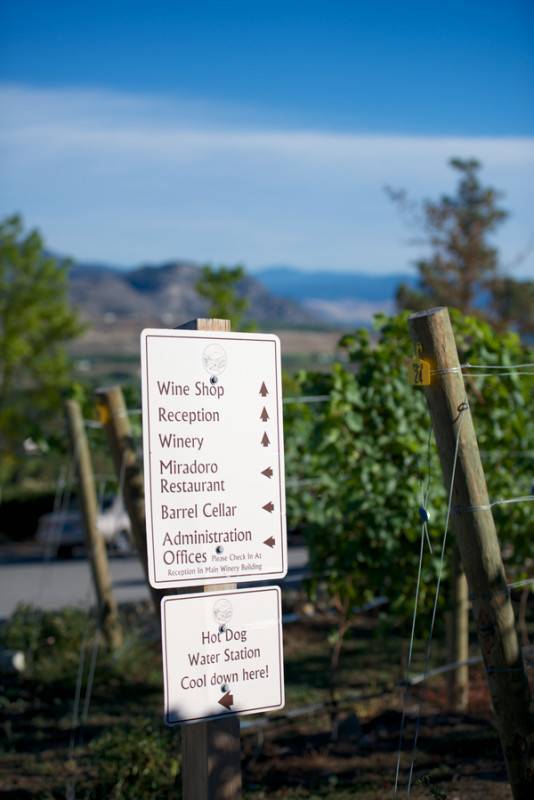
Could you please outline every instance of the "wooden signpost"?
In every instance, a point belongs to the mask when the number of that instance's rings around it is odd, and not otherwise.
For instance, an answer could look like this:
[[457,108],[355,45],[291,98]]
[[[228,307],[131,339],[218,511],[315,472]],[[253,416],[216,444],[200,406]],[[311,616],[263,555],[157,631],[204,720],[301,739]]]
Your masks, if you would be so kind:
[[427,368],[429,381],[422,381],[432,421],[445,484],[448,491],[453,475],[451,526],[455,534],[467,580],[481,649],[514,800],[528,800],[534,796],[534,718],[528,681],[515,627],[514,614],[489,499],[474,428],[449,315],[446,308],[435,308],[411,316],[409,322],[412,337]]
[[[162,602],[162,635],[164,655],[166,722],[182,726],[182,777],[184,800],[237,800],[241,794],[239,714],[281,707],[284,701],[279,590],[237,590],[236,583],[283,577],[287,573],[280,350],[278,338],[272,335],[231,333],[228,320],[196,320],[176,330],[146,329],[141,336],[145,494],[146,506],[148,571],[152,587],[189,593],[184,597],[166,597]],[[240,623],[236,629],[221,617],[226,613]],[[230,647],[230,640],[239,635],[242,647]],[[213,594],[213,599],[192,594],[196,591]],[[225,661],[236,663],[230,671]],[[214,696],[208,690],[213,679]]]

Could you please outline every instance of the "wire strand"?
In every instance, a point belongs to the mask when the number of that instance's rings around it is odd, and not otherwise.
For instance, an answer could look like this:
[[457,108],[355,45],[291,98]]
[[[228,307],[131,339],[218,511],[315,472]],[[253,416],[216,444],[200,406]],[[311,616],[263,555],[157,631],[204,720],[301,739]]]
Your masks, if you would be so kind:
[[525,369],[534,369],[534,363],[526,363],[510,365],[502,364],[472,364],[468,362],[458,366],[433,370],[432,369],[431,374],[451,374],[463,372],[465,370],[501,370],[504,372],[512,372]]
[[504,369],[513,370],[521,368],[534,368],[534,363],[526,363],[510,365],[503,364],[495,365],[478,365],[468,362],[461,367],[470,369],[472,368],[479,369]]
[[467,373],[462,373],[466,376],[473,377],[505,377],[526,376],[530,376],[534,377],[534,371],[516,371],[512,372],[493,372],[483,373],[479,372]]
[[[429,671],[433,633],[437,614],[437,610],[444,564],[448,529],[452,507],[453,490],[458,459],[460,435],[465,413],[469,408],[467,396],[461,406],[462,410],[460,413],[456,435],[455,448],[448,500],[446,517],[439,564],[435,595],[430,628],[427,643],[427,648],[425,658],[425,662],[424,675]],[[421,709],[421,704],[419,701],[418,705],[416,727],[412,750],[412,759],[408,778],[407,795],[409,797],[411,793],[411,788],[420,727]]]
[[527,579],[507,584],[508,589],[511,589],[525,587],[534,584],[534,578],[529,578],[531,579]]
[[81,722],[83,725],[87,723],[94,681],[97,659],[101,637],[100,630],[97,628],[95,633],[87,682],[83,708],[81,718]]
[[102,423],[96,420],[84,419],[83,421],[86,428],[93,429],[101,429],[104,427]]
[[[86,647],[89,636],[88,626],[86,625],[80,646],[78,669],[76,682],[72,717],[71,722],[71,732],[69,744],[69,760],[72,760],[76,739],[76,734],[79,723],[79,710],[80,706],[86,655]],[[88,605],[91,593],[91,585],[90,582],[86,594],[86,606]]]
[[[425,538],[426,521],[422,525],[417,582],[414,603],[414,611],[413,611],[411,632],[408,655],[405,672],[407,677],[411,665],[415,635],[415,629],[420,588]],[[407,691],[404,687],[402,701],[402,711],[397,758],[395,779],[394,794],[398,795],[398,785],[401,761],[402,746],[404,741],[404,730],[406,715],[406,697]]]
[[460,513],[465,511],[470,512],[482,510],[489,510],[495,506],[512,504],[522,502],[530,502],[534,501],[534,494],[521,496],[505,499],[499,499],[486,504],[467,506],[456,506],[454,509],[455,512]]
[[[425,539],[427,540],[431,555],[432,549],[428,532],[428,527],[427,520],[424,520],[421,526],[421,537],[417,580],[412,619],[411,633],[407,661],[405,671],[406,678],[408,676],[412,660],[418,605],[420,590]],[[422,480],[420,497],[422,507],[426,508],[428,502],[430,490],[431,456],[431,442],[433,429],[431,424],[429,428],[426,450],[426,473]],[[402,747],[404,740],[404,731],[406,715],[406,703],[407,689],[404,687],[402,698],[402,711],[396,769],[394,793],[398,795],[398,786],[401,762]]]
[[310,404],[315,403],[324,402],[330,399],[330,395],[317,395],[313,396],[305,396],[289,397],[283,398],[283,404],[293,403],[298,404],[302,403],[304,404],[308,403]]

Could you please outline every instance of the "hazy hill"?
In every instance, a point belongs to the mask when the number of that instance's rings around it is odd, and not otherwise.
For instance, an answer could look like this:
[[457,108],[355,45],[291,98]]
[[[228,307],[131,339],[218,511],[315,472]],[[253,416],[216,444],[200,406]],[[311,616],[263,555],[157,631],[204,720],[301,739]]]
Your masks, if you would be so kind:
[[[390,273],[383,275],[326,271],[309,272],[290,267],[277,266],[265,268],[247,276],[238,289],[250,302],[250,317],[262,324],[281,326],[312,326],[324,324],[342,327],[368,324],[377,311],[392,312],[394,308],[394,296],[399,283],[406,282],[413,285],[416,281],[411,276],[401,273]],[[71,272],[71,298],[89,320],[136,320],[146,324],[173,326],[185,320],[206,315],[207,305],[196,293],[195,286],[200,274],[200,267],[195,263],[177,260],[160,265],[147,265],[128,270],[97,264],[78,263]]]
[[[207,312],[206,302],[197,295],[195,285],[200,275],[200,267],[190,262],[174,261],[162,265],[144,266],[130,270],[120,270],[102,265],[78,264],[72,269],[70,277],[70,292],[72,301],[89,320],[96,321],[100,319],[139,320],[144,324],[151,323],[174,325],[193,318],[205,316]],[[308,325],[314,322],[313,316],[294,300],[273,295],[256,277],[246,276],[239,288],[240,293],[249,299],[249,316],[261,323],[274,323],[278,325]]]

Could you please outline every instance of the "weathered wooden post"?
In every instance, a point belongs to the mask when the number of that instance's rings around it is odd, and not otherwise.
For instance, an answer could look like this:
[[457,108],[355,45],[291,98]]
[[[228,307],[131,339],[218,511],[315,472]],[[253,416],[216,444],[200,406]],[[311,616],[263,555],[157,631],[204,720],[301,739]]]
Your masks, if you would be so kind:
[[[182,727],[182,783],[184,800],[238,800],[241,796],[242,779],[241,770],[240,722],[238,717],[206,722],[202,722]],[[185,329],[226,332],[231,330],[230,320],[214,319],[197,319],[178,327]],[[221,585],[205,586],[201,588],[205,592],[236,588],[235,582]]]
[[100,420],[106,432],[119,485],[130,521],[132,536],[141,563],[156,612],[159,618],[162,593],[150,585],[148,578],[145,509],[143,471],[137,455],[123,394],[120,385],[96,389],[97,406]]
[[430,365],[431,384],[424,387],[434,429],[445,485],[450,487],[453,474],[451,526],[455,534],[467,580],[481,649],[514,800],[527,800],[534,797],[534,716],[530,691],[515,626],[514,615],[471,415],[449,315],[447,308],[435,308],[411,316],[409,321],[412,338],[420,350],[422,360]]
[[97,601],[99,625],[110,648],[117,649],[122,643],[122,633],[119,621],[117,607],[112,590],[112,584],[104,539],[98,532],[97,524],[98,514],[98,507],[89,448],[81,410],[78,402],[72,398],[64,401],[68,428],[79,480],[80,500],[86,539],[86,543]]
[[461,664],[449,672],[447,677],[448,701],[451,708],[458,712],[464,712],[468,709],[469,693],[469,667],[464,662],[469,658],[469,609],[467,581],[462,566],[458,547],[455,545],[451,575],[451,590],[450,594],[451,606],[447,621],[448,657],[448,662]]

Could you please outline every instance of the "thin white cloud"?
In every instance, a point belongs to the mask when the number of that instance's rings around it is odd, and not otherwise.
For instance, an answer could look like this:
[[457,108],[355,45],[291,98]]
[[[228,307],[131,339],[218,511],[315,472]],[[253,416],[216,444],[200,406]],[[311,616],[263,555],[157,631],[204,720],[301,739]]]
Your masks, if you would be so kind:
[[[403,269],[414,255],[404,242],[408,235],[382,190],[385,183],[406,188],[415,196],[432,196],[453,189],[454,177],[446,164],[450,156],[477,157],[485,164],[484,179],[506,192],[504,204],[513,214],[498,240],[508,261],[527,244],[533,233],[529,210],[534,199],[534,139],[391,136],[270,128],[246,119],[245,109],[214,108],[203,102],[100,91],[41,90],[18,86],[0,86],[0,109],[5,123],[0,133],[0,169],[3,180],[1,211],[22,210],[29,224],[39,224],[52,246],[82,258],[95,258],[127,263],[183,256],[215,261],[243,261],[252,266],[278,262],[375,270]],[[534,271],[533,258],[522,265],[522,273]]]

